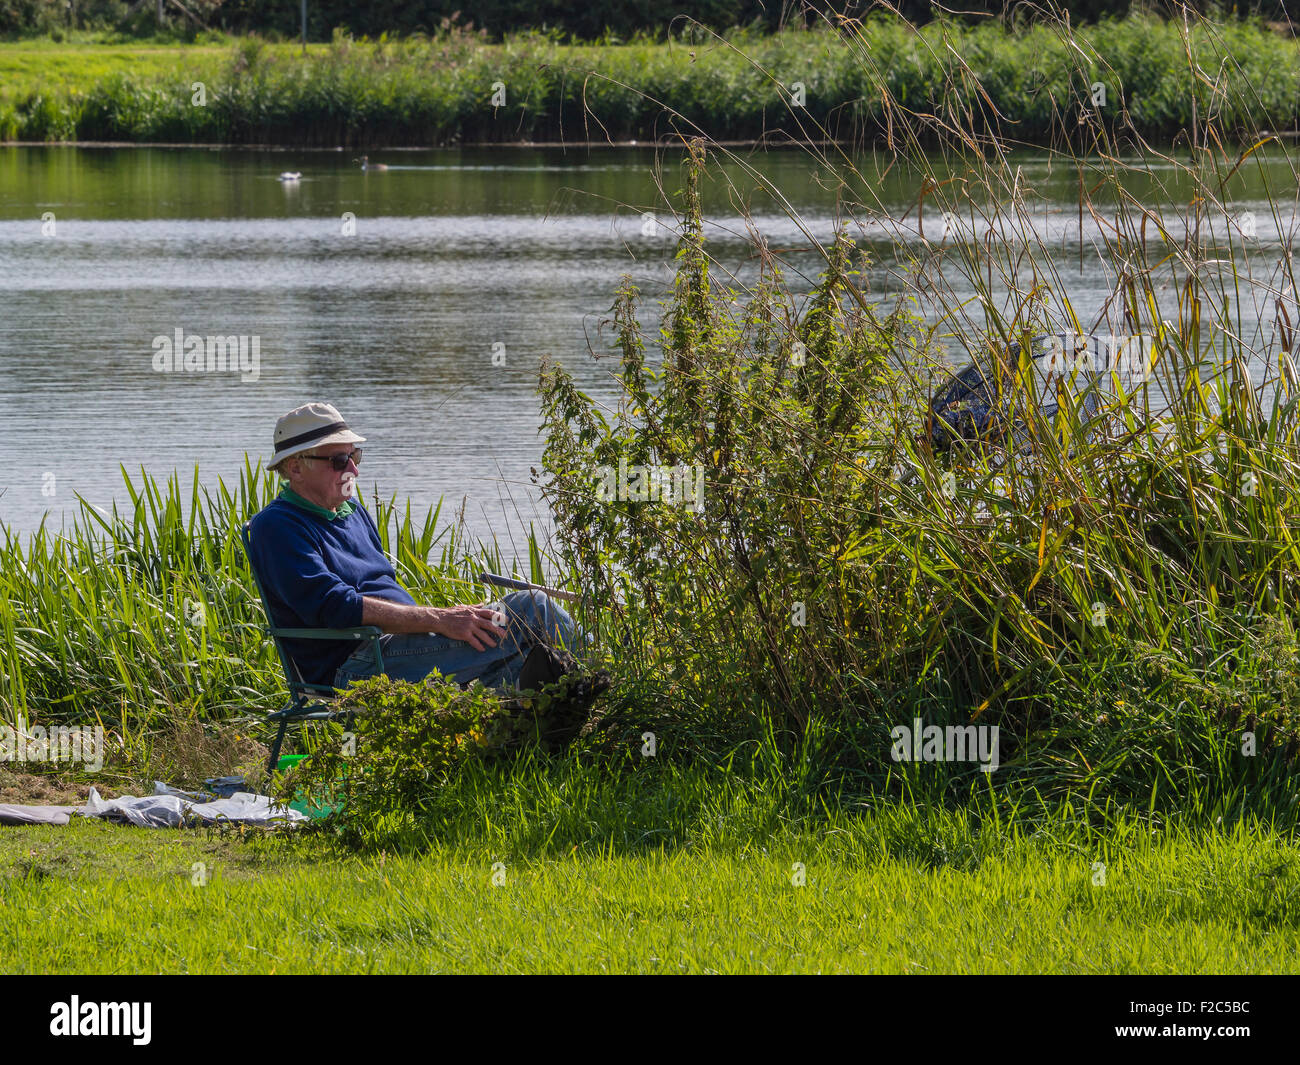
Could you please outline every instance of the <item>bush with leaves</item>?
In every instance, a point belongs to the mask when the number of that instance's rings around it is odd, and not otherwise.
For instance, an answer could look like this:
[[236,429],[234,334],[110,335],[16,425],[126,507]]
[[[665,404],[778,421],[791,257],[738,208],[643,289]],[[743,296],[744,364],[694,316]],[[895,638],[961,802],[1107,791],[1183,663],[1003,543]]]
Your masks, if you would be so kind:
[[575,733],[564,682],[519,694],[517,699],[503,701],[501,691],[475,681],[464,687],[444,680],[436,671],[425,682],[415,683],[378,676],[353,683],[334,705],[346,717],[317,726],[309,743],[310,756],[281,777],[277,795],[286,802],[302,795],[321,805],[337,805],[344,834],[360,840],[381,824],[391,828],[420,821],[438,787],[465,762],[496,757],[534,742],[554,749]]
[[845,703],[847,677],[863,668],[860,633],[875,623],[869,576],[854,554],[879,509],[868,473],[876,459],[864,459],[867,440],[897,418],[901,349],[911,342],[913,320],[902,312],[882,317],[854,295],[854,245],[841,233],[828,250],[828,267],[800,317],[767,248],[758,242],[762,272],[750,293],[714,285],[703,245],[698,183],[705,156],[694,145],[687,171],[677,276],[661,334],[662,370],[650,366],[637,316],[638,291],[625,279],[613,308],[624,395],[611,422],[558,365],[543,367],[546,491],[564,551],[598,601],[616,604],[606,625],[644,668],[736,712],[758,708],[791,723],[802,722],[817,702]]

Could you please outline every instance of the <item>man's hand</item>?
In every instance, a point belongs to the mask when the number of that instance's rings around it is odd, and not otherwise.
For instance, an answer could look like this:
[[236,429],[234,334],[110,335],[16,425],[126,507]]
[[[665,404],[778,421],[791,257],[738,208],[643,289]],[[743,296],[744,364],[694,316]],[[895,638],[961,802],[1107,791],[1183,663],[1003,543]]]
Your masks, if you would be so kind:
[[377,626],[387,633],[434,633],[466,642],[478,652],[500,645],[505,636],[506,617],[484,604],[440,608],[396,603],[376,597],[366,596],[363,600],[363,624]]
[[433,632],[469,643],[475,650],[480,651],[499,645],[505,636],[504,615],[480,603],[474,606],[464,605],[439,610],[438,626]]

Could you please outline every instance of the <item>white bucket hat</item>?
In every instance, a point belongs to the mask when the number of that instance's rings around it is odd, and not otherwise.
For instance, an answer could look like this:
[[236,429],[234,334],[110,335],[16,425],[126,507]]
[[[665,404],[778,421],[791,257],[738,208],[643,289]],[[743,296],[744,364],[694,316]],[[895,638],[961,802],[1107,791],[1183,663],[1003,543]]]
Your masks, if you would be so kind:
[[275,426],[273,444],[274,452],[267,469],[274,473],[284,460],[322,445],[338,443],[361,443],[366,439],[352,432],[336,408],[328,403],[308,403],[293,410],[279,418]]

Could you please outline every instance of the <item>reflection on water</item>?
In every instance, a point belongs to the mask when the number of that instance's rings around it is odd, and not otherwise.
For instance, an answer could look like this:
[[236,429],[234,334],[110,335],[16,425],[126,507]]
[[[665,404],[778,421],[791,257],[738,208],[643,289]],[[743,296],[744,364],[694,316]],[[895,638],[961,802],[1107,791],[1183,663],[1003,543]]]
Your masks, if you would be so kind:
[[[621,274],[631,274],[646,296],[646,337],[657,335],[657,299],[672,278],[675,220],[658,199],[649,150],[496,149],[391,154],[389,171],[362,173],[346,153],[64,148],[0,148],[0,289],[6,310],[0,344],[0,447],[10,460],[0,475],[0,520],[18,530],[32,530],[47,511],[54,526],[76,509],[76,493],[104,508],[125,498],[118,466],[162,476],[199,468],[204,484],[236,481],[246,455],[268,457],[274,421],[283,411],[312,399],[333,402],[367,439],[363,492],[464,509],[471,531],[513,552],[528,522],[548,526],[529,479],[541,456],[535,379],[542,356],[558,358],[594,396],[616,395],[609,367],[585,354],[608,351],[608,333],[600,331]],[[1069,180],[1040,175],[1058,203],[1031,224],[1055,255],[1081,317],[1099,313],[1115,281],[1095,264],[1096,221],[1080,225]],[[801,152],[749,157],[765,182],[784,191],[817,240],[829,239],[838,216],[832,182],[818,182]],[[257,373],[155,370],[155,338],[182,335],[257,338]],[[740,195],[771,247],[784,250],[791,287],[806,291],[821,264],[801,230],[734,167]],[[710,244],[723,276],[754,277],[749,235],[721,181],[704,190]],[[877,296],[899,292],[909,242],[919,241],[914,219],[892,225],[870,222],[853,233],[875,256],[862,281]],[[915,185],[895,170],[874,191],[901,219],[916,197]],[[1292,232],[1294,215],[1260,210],[1260,241]],[[670,192],[681,186],[674,159],[668,157],[662,185]],[[282,171],[302,171],[301,181],[278,182]]]

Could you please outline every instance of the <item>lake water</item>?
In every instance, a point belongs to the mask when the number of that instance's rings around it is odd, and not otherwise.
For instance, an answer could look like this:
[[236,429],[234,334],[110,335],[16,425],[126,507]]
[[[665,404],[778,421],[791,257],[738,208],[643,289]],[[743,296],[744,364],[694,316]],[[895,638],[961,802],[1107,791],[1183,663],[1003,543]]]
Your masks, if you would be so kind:
[[[659,162],[664,191],[681,188],[679,156],[635,148],[565,149],[505,148],[386,153],[390,170],[363,172],[348,152],[52,147],[0,147],[0,448],[9,459],[0,473],[0,521],[21,532],[70,518],[79,495],[104,509],[127,498],[118,467],[189,481],[197,465],[202,483],[236,482],[245,456],[268,458],[275,418],[309,399],[331,401],[368,441],[360,483],[367,497],[398,495],[419,512],[445,498],[445,511],[463,507],[470,532],[515,554],[529,522],[549,525],[529,479],[541,456],[536,379],[542,357],[558,358],[594,396],[614,396],[609,362],[594,362],[587,353],[609,351],[609,330],[600,331],[621,274],[631,274],[647,297],[643,325],[655,337],[658,299],[673,276],[674,232],[654,175]],[[806,292],[821,263],[796,225],[756,183],[781,190],[819,241],[835,230],[835,193],[803,152],[752,153],[726,171],[738,187],[732,202],[722,181],[709,182],[704,200],[710,246],[723,272],[753,277],[752,247],[734,202],[747,202],[758,228],[785,257],[792,287]],[[1113,286],[1092,249],[1102,229],[1087,217],[1080,228],[1073,179],[1026,157],[1023,174],[1048,188],[1048,210],[1033,224],[1058,259],[1076,310],[1092,329]],[[192,335],[257,337],[258,365],[224,373],[157,372],[155,338]],[[858,232],[879,260],[862,280],[877,297],[900,292],[916,211],[907,221]],[[1267,212],[1260,188],[1246,184],[1237,206],[1257,209],[1260,243],[1294,244],[1294,201],[1277,218]],[[916,201],[917,183],[895,168],[872,187],[899,220]],[[1147,192],[1154,203],[1178,203],[1179,189],[1153,170]],[[1286,166],[1278,163],[1274,179],[1295,191]],[[276,180],[282,171],[302,172],[295,183]]]

